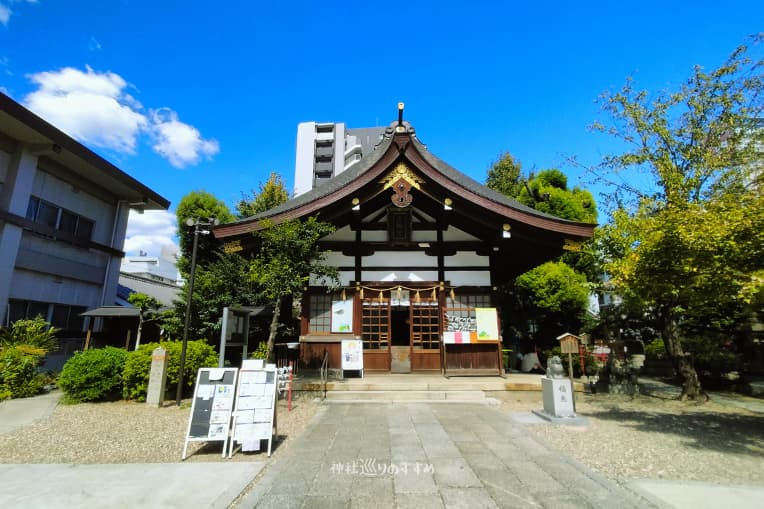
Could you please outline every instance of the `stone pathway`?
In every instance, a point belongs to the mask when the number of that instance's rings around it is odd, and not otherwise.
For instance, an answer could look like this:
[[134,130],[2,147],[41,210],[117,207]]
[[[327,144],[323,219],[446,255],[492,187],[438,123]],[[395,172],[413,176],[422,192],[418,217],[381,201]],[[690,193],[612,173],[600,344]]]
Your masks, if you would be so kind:
[[[331,404],[321,409],[310,427],[285,456],[275,462],[256,486],[240,502],[239,507],[311,507],[375,508],[379,507],[446,508],[546,507],[561,508],[638,508],[654,506],[643,499],[545,447],[524,433],[522,425],[488,405],[420,403],[377,404]],[[576,432],[560,427],[560,433]]]

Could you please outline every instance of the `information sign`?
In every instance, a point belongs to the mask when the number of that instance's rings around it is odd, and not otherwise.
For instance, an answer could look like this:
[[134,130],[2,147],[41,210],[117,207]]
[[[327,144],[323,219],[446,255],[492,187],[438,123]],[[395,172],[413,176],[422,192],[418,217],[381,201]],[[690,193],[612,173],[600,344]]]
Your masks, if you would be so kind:
[[264,367],[245,364],[239,372],[238,383],[233,418],[233,433],[229,447],[229,458],[233,453],[234,442],[240,442],[243,451],[260,451],[260,440],[268,440],[268,457],[271,453],[273,436],[276,432],[277,370],[275,364],[269,364]]
[[182,456],[182,461],[186,459],[188,443],[195,441],[223,441],[223,446],[222,456],[225,457],[226,443],[229,437],[230,423],[238,372],[238,368],[200,368],[197,375],[192,405]]
[[361,339],[354,339],[352,340],[341,340],[341,366],[343,371],[350,370],[360,370],[363,377],[363,344]]

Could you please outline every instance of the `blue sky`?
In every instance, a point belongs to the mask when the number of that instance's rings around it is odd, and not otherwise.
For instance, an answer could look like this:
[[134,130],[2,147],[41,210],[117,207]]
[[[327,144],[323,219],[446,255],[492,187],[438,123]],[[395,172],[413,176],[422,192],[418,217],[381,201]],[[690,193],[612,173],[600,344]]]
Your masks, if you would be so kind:
[[[632,74],[641,88],[657,90],[680,85],[695,64],[715,68],[747,36],[764,28],[764,2],[540,2],[533,6],[510,2],[324,2],[182,1],[0,0],[0,89],[73,136],[173,202],[170,211],[191,190],[205,189],[232,206],[242,193],[255,188],[276,170],[292,188],[297,124],[302,121],[345,122],[348,127],[386,125],[397,118],[396,103],[406,102],[405,115],[434,154],[482,183],[492,161],[508,150],[528,169],[559,167],[568,174],[570,183],[585,185],[587,176],[563,163],[569,155],[590,166],[616,147],[611,139],[589,132],[587,126],[604,117],[595,101],[603,91],[617,89]],[[131,217],[125,250],[157,253],[161,244],[172,242],[175,220],[170,212]]]

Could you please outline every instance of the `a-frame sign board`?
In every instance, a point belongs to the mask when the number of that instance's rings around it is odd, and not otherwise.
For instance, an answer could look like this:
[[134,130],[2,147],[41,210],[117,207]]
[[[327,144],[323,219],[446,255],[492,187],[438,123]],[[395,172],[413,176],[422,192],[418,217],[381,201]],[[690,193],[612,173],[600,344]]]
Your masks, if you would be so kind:
[[229,459],[232,455],[235,441],[242,445],[242,451],[258,451],[262,440],[268,440],[268,456],[271,456],[273,437],[276,433],[277,427],[277,383],[278,379],[276,366],[272,363],[262,367],[262,361],[252,360],[246,360],[243,364],[239,374],[235,405],[233,415],[233,431],[229,446]]
[[225,457],[226,444],[229,436],[231,414],[233,409],[235,392],[238,372],[238,368],[200,368],[198,372],[192,405],[182,456],[182,460],[186,459],[188,443],[198,441],[210,442],[217,441],[223,441],[222,457]]

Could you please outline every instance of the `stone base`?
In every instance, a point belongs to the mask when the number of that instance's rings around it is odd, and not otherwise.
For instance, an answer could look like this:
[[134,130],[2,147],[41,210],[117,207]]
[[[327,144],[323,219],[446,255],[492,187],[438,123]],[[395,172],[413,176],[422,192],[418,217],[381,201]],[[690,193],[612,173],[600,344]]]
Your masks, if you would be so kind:
[[533,410],[532,413],[537,416],[545,420],[554,424],[570,425],[577,426],[584,426],[588,425],[588,420],[584,417],[576,415],[569,417],[556,417],[552,415],[548,414],[542,410]]
[[541,379],[542,385],[543,406],[545,414],[557,417],[575,417],[575,410],[573,389],[571,380],[566,378],[549,378],[545,376]]

